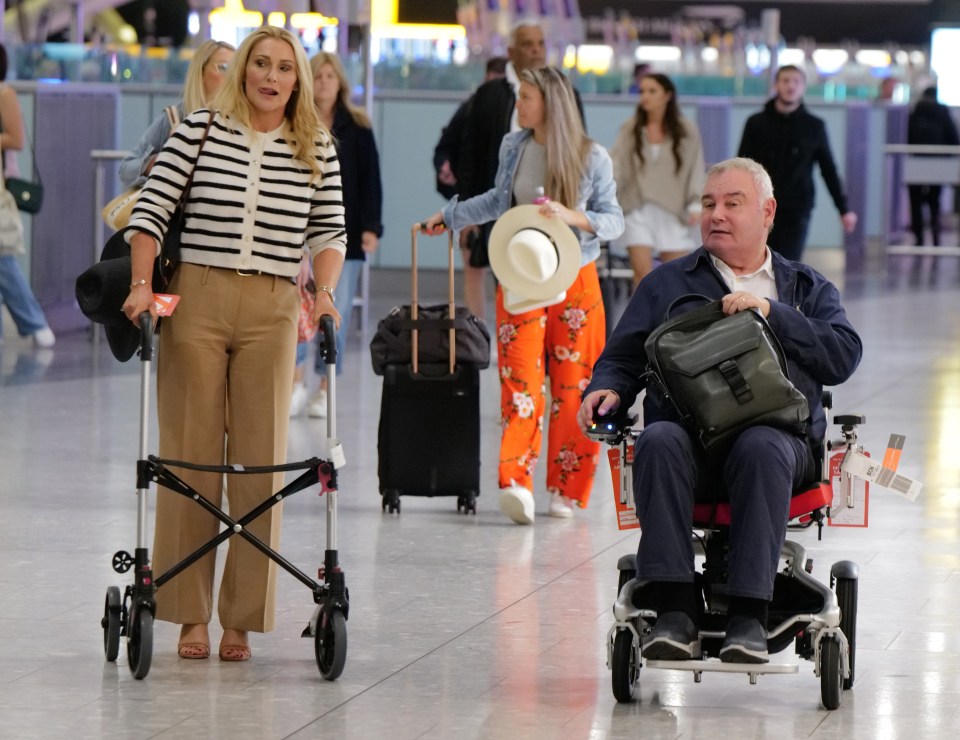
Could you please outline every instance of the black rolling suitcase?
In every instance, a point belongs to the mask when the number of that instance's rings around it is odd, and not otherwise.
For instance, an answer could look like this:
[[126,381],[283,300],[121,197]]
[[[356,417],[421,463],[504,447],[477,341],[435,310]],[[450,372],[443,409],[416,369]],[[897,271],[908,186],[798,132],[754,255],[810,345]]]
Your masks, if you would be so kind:
[[458,496],[458,511],[475,513],[480,483],[480,457],[479,370],[489,365],[489,334],[483,322],[462,309],[454,308],[453,238],[449,236],[449,301],[445,318],[436,307],[419,308],[417,284],[417,224],[412,231],[412,304],[395,310],[381,321],[370,348],[375,371],[384,377],[378,438],[378,469],[383,511],[400,512],[400,496]]

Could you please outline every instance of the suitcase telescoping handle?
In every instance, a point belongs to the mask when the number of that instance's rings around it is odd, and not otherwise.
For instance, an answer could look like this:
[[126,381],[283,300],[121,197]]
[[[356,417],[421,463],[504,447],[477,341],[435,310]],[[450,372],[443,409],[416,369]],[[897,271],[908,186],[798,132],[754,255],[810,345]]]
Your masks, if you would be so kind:
[[[449,331],[449,372],[453,375],[455,367],[455,354],[456,332],[452,325],[455,317],[454,262],[454,252],[453,231],[447,228],[448,240],[448,315],[451,325]],[[425,228],[425,224],[419,222],[414,224],[411,231],[412,241],[411,294],[411,318],[414,322],[418,321],[418,262],[417,241],[419,232]],[[418,374],[418,330],[415,323],[411,333],[412,345],[411,353],[413,372]]]

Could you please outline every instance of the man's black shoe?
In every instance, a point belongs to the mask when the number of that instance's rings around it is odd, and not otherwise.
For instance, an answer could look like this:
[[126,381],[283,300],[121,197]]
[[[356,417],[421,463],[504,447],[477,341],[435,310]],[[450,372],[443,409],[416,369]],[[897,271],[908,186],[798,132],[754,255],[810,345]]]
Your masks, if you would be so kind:
[[747,663],[757,664],[769,662],[766,630],[757,618],[735,615],[730,617],[724,642],[719,654],[721,661],[728,663]]
[[697,627],[692,620],[686,613],[679,611],[671,611],[659,615],[649,638],[643,645],[642,656],[649,660],[687,660],[701,656]]

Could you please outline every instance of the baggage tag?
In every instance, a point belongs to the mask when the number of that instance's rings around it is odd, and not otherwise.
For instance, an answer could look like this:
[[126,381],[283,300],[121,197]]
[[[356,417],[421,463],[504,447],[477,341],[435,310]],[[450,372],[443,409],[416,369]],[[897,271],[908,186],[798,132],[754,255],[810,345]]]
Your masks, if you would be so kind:
[[336,438],[328,439],[328,447],[330,459],[335,469],[340,469],[346,465],[346,461],[341,442]]
[[843,527],[868,527],[869,498],[869,483],[863,478],[854,476],[851,481],[853,501],[849,503],[845,500],[842,484],[842,465],[846,457],[846,452],[839,452],[830,457],[829,464],[829,472],[831,485],[833,493],[833,500],[830,507],[830,515],[827,520],[828,526]]
[[180,299],[180,295],[162,294],[154,294],[155,308],[159,317],[163,317],[170,316],[175,309]]
[[892,434],[883,461],[878,464],[864,454],[853,452],[847,456],[841,468],[842,471],[867,480],[880,486],[891,490],[912,502],[916,500],[923,486],[922,483],[897,473],[896,469],[905,439],[903,435]]

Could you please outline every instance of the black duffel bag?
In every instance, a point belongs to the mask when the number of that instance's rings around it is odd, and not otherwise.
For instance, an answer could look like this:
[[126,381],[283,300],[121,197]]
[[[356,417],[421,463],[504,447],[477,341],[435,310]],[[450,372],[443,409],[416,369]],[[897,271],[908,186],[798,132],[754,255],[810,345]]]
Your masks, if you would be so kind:
[[485,322],[472,314],[466,307],[456,307],[453,320],[448,317],[449,308],[447,304],[427,306],[418,306],[418,317],[415,322],[411,317],[411,307],[407,305],[396,307],[385,317],[379,321],[376,333],[370,343],[371,359],[374,372],[382,376],[387,365],[412,365],[412,328],[418,328],[418,364],[423,365],[447,365],[449,358],[449,329],[455,329],[455,364],[460,365],[471,365],[482,369],[488,367],[490,360],[490,335]]
[[[785,356],[778,340],[764,318],[754,310],[741,311],[729,316],[723,313],[720,300],[669,319],[650,334],[644,345],[649,365],[646,376],[674,406],[688,427],[706,450],[731,440],[745,428],[758,425],[774,426],[799,434],[806,433],[809,417],[808,401],[789,379]],[[693,299],[710,300],[702,296],[684,296],[673,302],[667,312],[668,317],[676,305]]]

